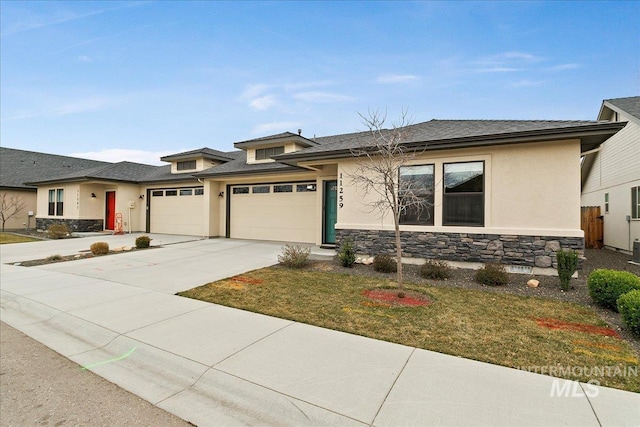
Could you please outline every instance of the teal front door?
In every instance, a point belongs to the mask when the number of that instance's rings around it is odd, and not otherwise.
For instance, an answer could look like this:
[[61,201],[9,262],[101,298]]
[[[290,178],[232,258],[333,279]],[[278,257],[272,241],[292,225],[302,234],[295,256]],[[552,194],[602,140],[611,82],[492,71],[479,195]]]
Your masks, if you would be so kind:
[[324,186],[324,213],[323,236],[323,243],[331,244],[335,244],[335,225],[337,221],[337,181],[325,181]]

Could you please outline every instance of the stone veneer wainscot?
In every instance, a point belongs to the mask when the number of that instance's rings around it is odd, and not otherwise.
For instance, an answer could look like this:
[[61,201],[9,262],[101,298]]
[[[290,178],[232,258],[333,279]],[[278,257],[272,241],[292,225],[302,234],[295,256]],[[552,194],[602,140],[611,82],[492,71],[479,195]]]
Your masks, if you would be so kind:
[[66,224],[71,232],[100,232],[104,230],[102,219],[76,219],[36,218],[36,229],[43,230],[47,230],[50,225],[57,224]]
[[[560,249],[578,251],[581,260],[584,253],[584,239],[576,237],[509,235],[457,233],[419,232],[401,231],[403,257],[434,259],[465,262],[496,263],[546,268],[557,268],[556,251]],[[358,253],[373,255],[384,253],[395,255],[395,231],[336,229],[336,243],[339,248],[343,238],[352,237]]]

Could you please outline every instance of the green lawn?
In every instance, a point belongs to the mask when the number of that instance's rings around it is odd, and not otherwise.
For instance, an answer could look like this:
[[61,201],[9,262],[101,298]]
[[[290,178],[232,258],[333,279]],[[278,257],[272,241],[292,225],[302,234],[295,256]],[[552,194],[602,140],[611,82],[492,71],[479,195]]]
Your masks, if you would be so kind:
[[27,236],[23,236],[4,232],[0,232],[0,244],[21,243],[37,241],[40,241],[40,239],[32,238]]
[[[454,288],[407,285],[408,290],[424,294],[431,301],[430,305],[414,307],[395,306],[371,300],[363,295],[363,291],[392,285],[389,280],[345,274],[271,267],[205,285],[179,294],[188,297],[360,335],[510,367],[595,367],[638,368],[638,358],[626,341],[617,337],[591,309],[580,305],[545,299]],[[640,377],[631,375],[589,376],[580,374],[584,369],[562,370],[571,372],[563,378],[582,381],[597,380],[602,385],[640,392]]]

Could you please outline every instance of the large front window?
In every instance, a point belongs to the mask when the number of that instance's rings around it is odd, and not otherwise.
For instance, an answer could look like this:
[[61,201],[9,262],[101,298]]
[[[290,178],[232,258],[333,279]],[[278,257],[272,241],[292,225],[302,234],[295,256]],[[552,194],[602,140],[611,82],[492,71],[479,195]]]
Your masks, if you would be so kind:
[[434,165],[417,165],[415,166],[400,167],[399,172],[399,188],[400,206],[405,208],[400,213],[400,224],[409,225],[434,225]]
[[466,226],[484,226],[484,162],[478,162],[452,163],[444,163],[443,220],[443,225]]
[[64,196],[64,189],[49,189],[48,210],[48,216],[63,216]]

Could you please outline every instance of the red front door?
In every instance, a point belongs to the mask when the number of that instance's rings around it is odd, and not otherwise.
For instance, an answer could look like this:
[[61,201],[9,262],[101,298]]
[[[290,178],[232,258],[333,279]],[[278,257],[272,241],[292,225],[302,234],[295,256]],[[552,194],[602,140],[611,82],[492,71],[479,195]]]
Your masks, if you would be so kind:
[[110,230],[114,230],[115,224],[115,199],[116,191],[106,191],[106,201],[105,224],[105,229]]

